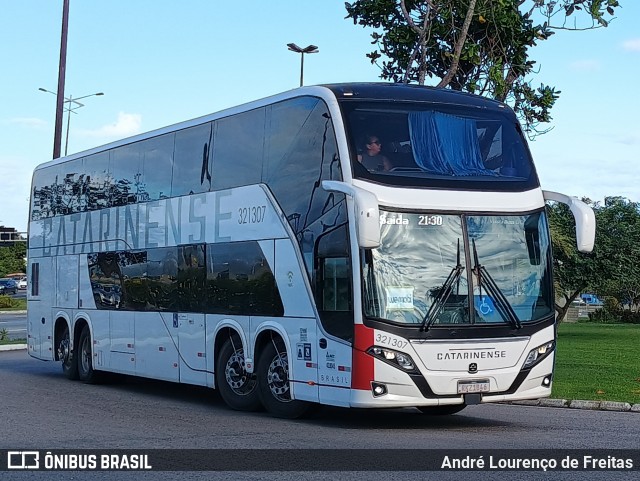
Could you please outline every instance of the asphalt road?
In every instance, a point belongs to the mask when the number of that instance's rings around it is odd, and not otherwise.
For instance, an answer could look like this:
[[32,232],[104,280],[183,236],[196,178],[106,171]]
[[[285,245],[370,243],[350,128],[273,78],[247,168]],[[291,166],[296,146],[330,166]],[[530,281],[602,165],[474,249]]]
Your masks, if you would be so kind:
[[9,337],[9,339],[26,339],[27,336],[26,329],[27,324],[26,319],[26,313],[21,313],[17,314],[13,313],[0,313],[0,330],[6,329]]
[[[264,413],[242,413],[229,410],[214,391],[208,389],[132,378],[119,378],[105,385],[91,385],[70,381],[63,377],[59,364],[32,359],[23,351],[0,352],[0,408],[3,412],[0,449],[142,449],[175,448],[205,449],[278,448],[365,449],[493,449],[498,453],[505,449],[638,449],[640,445],[640,418],[637,413],[575,410],[507,405],[482,405],[469,407],[457,415],[446,417],[428,417],[413,409],[399,409],[379,411],[322,408],[308,419],[292,421],[272,418]],[[84,473],[38,472],[30,475],[42,479],[188,479],[398,479],[403,481],[417,479],[488,479],[547,479],[551,474],[554,480],[613,479],[634,479],[634,473],[555,472],[467,473],[440,472],[356,473],[286,472],[282,473],[248,472],[224,473],[138,473],[132,478],[130,473],[100,472]],[[21,479],[28,473],[2,472],[2,480]]]

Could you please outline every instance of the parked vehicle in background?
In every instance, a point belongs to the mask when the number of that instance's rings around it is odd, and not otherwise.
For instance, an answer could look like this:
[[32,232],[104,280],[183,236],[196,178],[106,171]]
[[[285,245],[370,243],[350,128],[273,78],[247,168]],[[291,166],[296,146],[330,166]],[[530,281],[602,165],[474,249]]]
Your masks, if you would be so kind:
[[592,294],[582,294],[581,297],[584,302],[588,305],[601,306],[603,305],[603,301],[599,299],[596,295]]
[[25,277],[23,278],[21,278],[17,283],[17,287],[22,290],[27,288],[27,278]]
[[0,285],[1,289],[0,293],[3,295],[12,294],[16,294],[17,290],[18,289],[17,284],[13,279],[3,278],[1,279],[0,280]]

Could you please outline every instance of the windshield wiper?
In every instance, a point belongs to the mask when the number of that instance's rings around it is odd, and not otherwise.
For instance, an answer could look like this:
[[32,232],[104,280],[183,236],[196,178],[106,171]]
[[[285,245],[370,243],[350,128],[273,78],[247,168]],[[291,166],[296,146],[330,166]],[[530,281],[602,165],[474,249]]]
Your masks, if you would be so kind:
[[478,284],[480,301],[482,301],[482,291],[483,279],[486,285],[486,291],[491,296],[491,300],[496,300],[495,306],[503,319],[507,319],[513,328],[520,329],[522,325],[511,305],[484,266],[480,264],[476,247],[475,240],[472,238],[472,244],[475,267],[473,269],[474,274],[476,274],[478,280]]
[[460,255],[460,239],[458,239],[457,250],[457,264],[450,272],[442,287],[429,308],[423,319],[420,327],[420,331],[428,331],[430,327],[444,307],[452,293],[454,283],[457,283],[456,294],[458,294],[461,275],[464,269],[461,264]]

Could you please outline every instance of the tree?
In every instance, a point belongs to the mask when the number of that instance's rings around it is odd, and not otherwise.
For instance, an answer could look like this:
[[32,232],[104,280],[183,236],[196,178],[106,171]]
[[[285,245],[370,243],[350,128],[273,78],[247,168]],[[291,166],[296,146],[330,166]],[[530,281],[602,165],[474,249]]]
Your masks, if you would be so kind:
[[585,199],[593,207],[596,218],[596,240],[593,252],[589,254],[580,254],[575,247],[575,234],[574,221],[568,208],[563,204],[550,204],[548,210],[554,254],[554,280],[556,287],[556,294],[564,299],[564,304],[556,303],[556,310],[560,319],[564,317],[572,301],[585,291],[592,291],[630,305],[637,310],[640,303],[640,266],[637,261],[640,256],[640,203],[636,203],[620,197],[607,197],[602,205]]
[[522,120],[526,131],[531,135],[541,132],[538,126],[551,120],[550,111],[560,94],[555,88],[542,84],[537,89],[531,86],[529,78],[534,72],[535,62],[529,58],[529,50],[540,41],[548,40],[556,30],[582,30],[606,27],[619,5],[617,0],[358,0],[345,4],[348,15],[356,24],[377,29],[371,34],[376,49],[366,55],[372,62],[381,66],[381,78],[398,82],[416,82],[423,85],[428,77],[441,80],[436,85],[487,96],[510,104]]
[[26,242],[15,242],[14,245],[5,247],[0,247],[0,277],[4,277],[8,274],[26,271],[25,256],[26,258]]

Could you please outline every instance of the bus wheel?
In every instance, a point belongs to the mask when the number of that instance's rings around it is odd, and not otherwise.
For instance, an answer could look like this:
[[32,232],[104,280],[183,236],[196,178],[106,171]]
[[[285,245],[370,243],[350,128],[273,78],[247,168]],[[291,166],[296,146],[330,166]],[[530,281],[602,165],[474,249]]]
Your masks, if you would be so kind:
[[97,375],[92,366],[92,357],[91,334],[88,325],[85,325],[81,332],[78,344],[78,349],[77,366],[79,378],[82,381],[86,383],[92,383],[97,381]]
[[293,419],[303,416],[309,411],[311,404],[307,402],[292,399],[291,394],[289,376],[288,358],[285,346],[281,340],[272,339],[264,348],[260,354],[257,368],[259,393],[262,404],[269,413],[277,417]]
[[424,414],[431,415],[451,415],[459,412],[465,408],[467,404],[459,404],[455,405],[433,406],[422,406],[417,408]]
[[246,372],[244,352],[240,338],[234,335],[225,341],[219,353],[216,366],[216,384],[221,396],[227,405],[234,410],[245,411],[255,411],[261,408],[261,402],[258,394],[256,373],[250,374]]
[[79,378],[78,373],[78,365],[72,351],[71,346],[69,327],[65,323],[65,327],[58,345],[57,350],[58,358],[62,364],[62,371],[67,378],[71,380],[76,380]]

